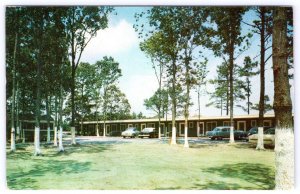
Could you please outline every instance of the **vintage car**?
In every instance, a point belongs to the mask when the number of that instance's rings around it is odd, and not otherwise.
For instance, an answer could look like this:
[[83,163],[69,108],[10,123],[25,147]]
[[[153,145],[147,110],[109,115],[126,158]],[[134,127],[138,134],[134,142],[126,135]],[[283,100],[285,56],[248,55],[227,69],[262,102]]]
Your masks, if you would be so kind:
[[[207,136],[213,140],[216,139],[222,140],[224,138],[230,138],[230,127],[228,126],[219,126],[210,131],[206,132],[206,136]],[[234,130],[234,138],[237,139],[242,139],[246,137],[247,137],[247,133],[243,131],[239,130]]]
[[[275,145],[275,128],[270,128],[265,131],[264,132],[263,138],[264,140],[264,145],[272,147],[276,146]],[[257,144],[258,136],[258,134],[253,134],[248,137],[249,141],[250,144],[255,145]]]
[[124,131],[121,133],[121,135],[123,138],[128,137],[133,138],[138,136],[139,134],[139,132],[137,128],[131,127],[129,128],[128,128]]
[[140,132],[141,133],[137,136],[141,138],[147,137],[152,138],[158,137],[158,133],[156,129],[154,128],[145,128]]
[[[247,137],[248,136],[249,136],[253,134],[257,134],[258,132],[258,127],[254,127],[252,128],[248,131]],[[263,127],[263,131],[265,131],[269,129],[270,128],[272,127]]]

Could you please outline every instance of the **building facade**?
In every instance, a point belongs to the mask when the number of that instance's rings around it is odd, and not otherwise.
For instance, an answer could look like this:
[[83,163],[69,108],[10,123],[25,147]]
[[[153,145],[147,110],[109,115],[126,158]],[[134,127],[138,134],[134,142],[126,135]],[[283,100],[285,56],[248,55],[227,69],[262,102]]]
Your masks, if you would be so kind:
[[[203,116],[199,118],[197,117],[190,117],[188,120],[188,137],[194,137],[205,136],[206,132],[211,130],[218,126],[230,126],[230,116],[208,117]],[[120,136],[121,132],[130,127],[136,127],[139,131],[147,127],[153,127],[157,129],[159,124],[157,117],[156,119],[144,119],[122,120],[117,120],[105,121],[106,134],[109,136]],[[240,116],[234,116],[234,128],[240,130],[247,131],[251,128],[257,126],[258,122],[258,115],[244,115]],[[104,121],[98,121],[100,122],[92,121],[84,121],[83,124],[83,131],[78,131],[80,135],[96,136],[96,127],[98,122],[98,127],[100,136],[103,135]],[[161,136],[169,136],[172,128],[172,120],[161,119]],[[176,118],[176,124],[177,136],[184,136],[184,118]],[[274,126],[274,122],[275,118],[274,115],[264,115],[264,126]]]

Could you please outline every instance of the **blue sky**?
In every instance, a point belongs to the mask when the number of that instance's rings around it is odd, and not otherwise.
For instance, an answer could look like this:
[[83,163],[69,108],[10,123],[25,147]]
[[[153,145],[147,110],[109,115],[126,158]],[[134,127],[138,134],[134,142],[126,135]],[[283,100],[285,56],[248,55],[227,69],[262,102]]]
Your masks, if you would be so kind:
[[[139,48],[140,41],[133,27],[135,23],[134,14],[146,10],[148,7],[115,7],[116,16],[115,14],[110,15],[109,24],[108,28],[99,32],[95,38],[89,44],[83,54],[81,61],[94,63],[98,60],[101,60],[104,55],[112,56],[115,60],[119,62],[123,75],[120,79],[118,84],[121,89],[126,95],[131,105],[132,111],[137,112],[135,113],[142,112],[148,116],[154,116],[154,112],[146,110],[143,104],[144,99],[148,98],[153,95],[158,86],[154,71],[150,61]],[[259,54],[259,36],[255,34],[251,40],[251,47],[238,58],[234,61],[238,64],[242,64],[245,56],[249,55],[252,59]],[[222,59],[214,57],[211,51],[205,51],[208,58],[208,67],[209,73],[207,77],[209,79],[216,77],[216,66],[222,63]],[[271,67],[272,60],[270,59],[266,67],[266,93],[271,99],[271,104],[273,101],[273,75]],[[203,94],[201,98],[201,115],[214,116],[220,115],[220,110],[210,107],[205,106],[209,101],[209,97],[207,94]],[[250,100],[254,103],[258,103],[259,99],[260,83],[258,76],[251,78],[252,84],[252,89],[253,93]],[[195,105],[190,108],[190,115],[195,115],[198,113],[197,108],[197,96],[195,91],[191,92],[192,100]],[[253,13],[249,12],[243,17],[249,24],[256,15]],[[211,85],[206,85],[203,89],[206,91],[213,92],[215,88]],[[247,114],[240,109],[235,107],[234,114],[236,115]],[[242,33],[247,33],[248,26],[242,25],[243,29]],[[258,111],[251,111],[252,114],[256,114]],[[294,96],[293,90],[291,95]],[[258,56],[255,60],[259,60]]]

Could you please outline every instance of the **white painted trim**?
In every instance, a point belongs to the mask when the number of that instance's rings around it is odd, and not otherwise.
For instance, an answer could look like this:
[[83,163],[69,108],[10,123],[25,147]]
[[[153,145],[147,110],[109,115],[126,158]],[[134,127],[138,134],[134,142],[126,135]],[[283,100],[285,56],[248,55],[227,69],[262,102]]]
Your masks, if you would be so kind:
[[205,135],[205,126],[204,122],[197,122],[197,135],[198,137],[201,136],[200,131],[200,125],[203,125],[203,134],[201,135]]
[[[185,135],[184,130],[185,127],[185,123],[181,122],[179,124],[179,136],[184,136]],[[183,129],[183,133],[181,133],[182,131]],[[183,126],[183,128],[180,127]]]
[[111,130],[110,124],[106,124],[105,127],[106,128],[105,132],[106,136]]
[[[257,127],[257,120],[251,120],[251,127]],[[254,126],[253,123],[253,122],[255,122]]]

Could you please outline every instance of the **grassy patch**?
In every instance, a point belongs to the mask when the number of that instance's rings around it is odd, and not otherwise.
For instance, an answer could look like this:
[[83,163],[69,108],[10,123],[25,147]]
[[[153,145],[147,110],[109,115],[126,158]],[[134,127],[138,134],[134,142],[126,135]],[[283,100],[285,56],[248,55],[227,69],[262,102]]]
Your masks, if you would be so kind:
[[66,151],[62,153],[58,153],[56,148],[52,146],[48,146],[42,147],[43,156],[37,157],[33,156],[33,145],[25,145],[14,153],[7,152],[7,184],[10,189],[103,189],[107,190],[116,189],[155,189],[162,190],[185,189],[211,189],[215,190],[234,189],[274,189],[274,153],[272,150],[262,151],[257,151],[246,144],[238,144],[232,145],[226,144],[216,144],[210,145],[193,143],[189,149],[185,149],[182,145],[171,146],[167,144],[154,141],[149,143],[133,142],[106,142],[90,143],[74,146],[65,146]]

